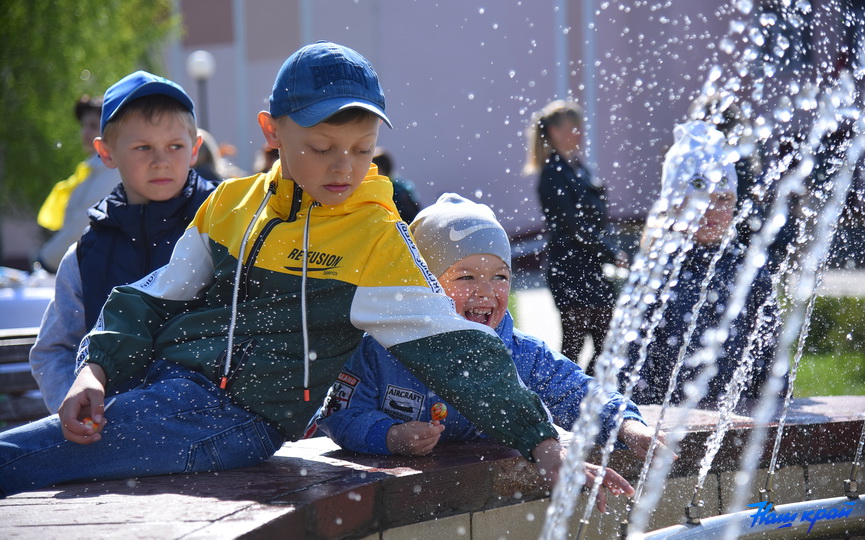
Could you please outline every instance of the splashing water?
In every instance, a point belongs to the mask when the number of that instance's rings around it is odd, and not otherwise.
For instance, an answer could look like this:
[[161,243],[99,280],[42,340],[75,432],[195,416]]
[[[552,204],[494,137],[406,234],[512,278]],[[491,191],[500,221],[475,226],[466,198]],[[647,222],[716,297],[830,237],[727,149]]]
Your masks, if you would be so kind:
[[[787,384],[770,470],[774,470],[780,436],[792,396],[797,366],[803,352],[815,290],[819,285],[837,222],[853,177],[854,167],[865,151],[865,128],[856,108],[856,81],[863,73],[842,71],[835,80],[818,73],[813,83],[792,82],[782,89],[771,89],[769,84],[794,47],[782,34],[767,41],[767,32],[783,24],[799,28],[812,6],[803,0],[784,4],[783,17],[765,13],[753,17],[753,22],[731,21],[729,34],[720,40],[719,50],[732,57],[728,73],[716,64],[707,71],[702,97],[745,95],[743,80],[749,78],[751,100],[763,106],[783,89],[769,115],[753,118],[754,106],[744,100],[738,105],[754,127],[750,134],[729,142],[741,156],[755,152],[754,140],[766,143],[772,136],[796,130],[792,126],[809,126],[807,138],[794,149],[800,159],[794,167],[789,156],[779,156],[753,194],[756,200],[769,200],[769,189],[775,194],[764,220],[746,199],[717,252],[702,283],[695,315],[705,302],[715,263],[734,237],[733,231],[744,221],[754,230],[719,324],[705,334],[702,347],[688,358],[680,350],[660,413],[662,421],[681,366],[697,368],[697,377],[686,385],[686,398],[673,425],[686,425],[688,413],[701,401],[716,370],[715,361],[744,305],[758,271],[766,265],[770,247],[789,218],[793,198],[806,198],[803,216],[811,221],[810,226],[799,220],[796,236],[771,278],[774,287],[795,292],[784,316],[775,320],[760,318],[748,338],[745,352],[720,403],[720,426],[708,441],[695,486],[696,501],[753,368],[752,350],[768,334],[779,335],[776,357],[753,417],[757,425],[742,456],[731,513],[742,509],[762,450],[769,420],[778,410],[778,399]],[[581,405],[581,415],[573,427],[573,439],[549,508],[542,538],[563,538],[577,498],[587,479],[581,466],[600,428],[598,421],[607,393],[616,391],[619,372],[626,365],[627,349],[643,336],[637,360],[626,375],[623,395],[630,397],[672,286],[678,280],[683,256],[692,248],[694,231],[707,206],[698,202],[675,217],[669,210],[677,206],[672,194],[663,192],[646,220],[649,239],[635,258],[629,277],[617,302],[611,326],[596,367],[598,391],[590,393]],[[657,427],[633,499],[629,535],[643,532],[659,498],[684,431],[668,433],[667,452],[658,452]],[[814,159],[828,138],[846,126],[850,129],[841,167],[827,185],[815,190],[808,182],[816,166]],[[581,522],[588,522],[618,430],[615,429],[603,449],[601,474],[595,478]],[[739,16],[750,17],[755,5],[749,0],[737,0],[732,4]],[[694,332],[695,316],[682,341],[685,348]],[[798,343],[793,363],[787,357],[792,343]],[[735,538],[739,532],[730,528],[726,538]],[[795,288],[788,286],[793,275]]]

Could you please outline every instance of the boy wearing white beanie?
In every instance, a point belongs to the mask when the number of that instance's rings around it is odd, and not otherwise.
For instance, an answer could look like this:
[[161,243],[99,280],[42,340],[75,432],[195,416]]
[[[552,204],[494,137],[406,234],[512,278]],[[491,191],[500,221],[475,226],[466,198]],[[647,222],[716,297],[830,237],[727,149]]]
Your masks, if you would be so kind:
[[[586,394],[597,387],[576,363],[553,351],[540,339],[526,335],[516,329],[508,309],[511,273],[510,242],[490,207],[447,192],[433,205],[421,211],[410,226],[416,245],[428,266],[463,317],[494,329],[509,349],[523,383],[538,394],[548,408],[555,424],[569,430],[579,414],[580,403]],[[312,433],[317,426],[342,447],[353,451],[376,454],[427,455],[440,442],[463,441],[483,436],[471,422],[450,405],[444,422],[432,418],[430,408],[445,401],[400,365],[398,361],[371,337],[365,336],[359,349],[348,362],[310,427]],[[652,434],[633,403],[628,402],[618,438],[638,454],[644,455]],[[602,413],[602,428],[599,440],[606,440],[624,396],[611,394]]]
[[[744,260],[745,250],[731,229],[735,217],[737,197],[737,176],[735,164],[739,156],[727,143],[726,137],[709,122],[694,120],[674,127],[674,143],[664,158],[660,203],[663,210],[656,221],[648,221],[643,234],[643,250],[648,249],[648,242],[670,242],[673,236],[693,229],[693,243],[684,242],[668,255],[670,262],[682,257],[677,280],[671,287],[663,307],[659,301],[646,310],[647,321],[655,309],[664,309],[661,320],[646,348],[646,355],[632,399],[639,404],[658,404],[663,403],[680,350],[685,347],[688,358],[703,346],[706,333],[719,325],[729,302],[737,274]],[[769,272],[764,266],[758,272],[752,284],[744,308],[732,324],[729,335],[715,360],[717,373],[710,381],[700,406],[714,409],[725,394],[732,391],[733,375],[740,362],[748,358],[753,364],[746,380],[736,382],[746,407],[759,397],[759,391],[769,374],[776,344],[774,325],[758,326],[757,321],[778,321],[778,314]],[[679,373],[671,399],[675,405],[686,400],[685,384],[697,377],[699,369],[686,366]],[[631,367],[638,362],[640,348],[645,335],[628,350]],[[701,288],[708,277],[707,294],[693,324],[693,312],[704,292]],[[722,240],[729,230],[732,237],[723,254],[718,255]],[[683,342],[692,324],[696,325],[688,343]],[[630,369],[621,370],[622,384]],[[712,276],[707,275],[717,255]],[[664,217],[669,213],[676,224]],[[674,275],[670,266],[668,277]],[[690,223],[699,219],[695,227]]]

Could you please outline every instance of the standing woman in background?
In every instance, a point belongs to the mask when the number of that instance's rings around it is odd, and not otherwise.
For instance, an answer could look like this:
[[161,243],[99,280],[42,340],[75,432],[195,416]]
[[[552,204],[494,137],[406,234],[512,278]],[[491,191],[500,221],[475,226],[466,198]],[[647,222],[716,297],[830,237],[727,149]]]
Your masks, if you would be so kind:
[[593,375],[595,361],[601,351],[616,299],[612,279],[604,277],[603,264],[627,266],[629,257],[608,239],[607,207],[603,188],[579,159],[583,141],[583,113],[576,103],[558,100],[550,103],[534,114],[527,133],[527,159],[523,170],[526,175],[540,174],[537,188],[548,234],[546,258],[546,278],[562,320],[562,354],[578,363],[586,334],[591,336],[595,354],[586,368],[587,374]]

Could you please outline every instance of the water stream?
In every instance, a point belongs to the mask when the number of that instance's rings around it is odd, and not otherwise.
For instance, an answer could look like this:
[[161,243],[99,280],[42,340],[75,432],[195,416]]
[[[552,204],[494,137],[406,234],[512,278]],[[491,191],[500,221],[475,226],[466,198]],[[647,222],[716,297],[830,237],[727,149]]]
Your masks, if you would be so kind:
[[[772,276],[772,283],[788,302],[780,320],[758,319],[743,356],[720,403],[718,430],[707,440],[707,448],[699,469],[691,506],[698,505],[700,492],[732,419],[745,384],[754,368],[751,350],[770,335],[778,336],[777,352],[768,381],[753,413],[754,429],[741,459],[731,512],[742,510],[765,443],[768,422],[775,417],[778,424],[769,470],[769,481],[776,468],[780,439],[793,394],[796,373],[808,333],[815,292],[819,285],[837,224],[858,163],[865,150],[865,131],[857,107],[857,83],[863,73],[842,70],[835,80],[819,74],[813,82],[792,82],[782,91],[768,89],[790,45],[776,35],[773,44],[766,44],[769,29],[781,23],[776,14],[754,14],[751,0],[733,1],[736,18],[718,48],[731,56],[726,70],[718,64],[708,70],[701,98],[735,99],[752,129],[730,145],[732,151],[746,157],[781,132],[798,131],[807,134],[801,139],[790,139],[793,151],[766,164],[765,181],[754,189],[754,200],[768,204],[762,215],[746,199],[712,260],[678,355],[660,413],[659,427],[671,409],[670,399],[683,366],[697,373],[685,386],[685,401],[680,404],[670,425],[686,425],[689,413],[700,404],[717,369],[716,362],[733,324],[742,311],[758,272],[767,265],[772,245],[784,225],[792,220],[796,232]],[[581,415],[573,427],[572,443],[549,508],[542,538],[563,538],[586,479],[581,466],[600,429],[597,421],[607,393],[618,389],[630,398],[647,355],[647,349],[662,318],[671,289],[679,279],[683,259],[692,247],[694,233],[708,205],[708,199],[690,197],[685,204],[676,193],[663,192],[646,219],[648,231],[617,304],[609,332],[596,366],[599,391],[590,393],[581,405]],[[740,222],[748,222],[753,231],[719,324],[705,333],[699,348],[689,356],[686,351],[697,325],[696,315],[706,302],[715,264],[732,242]],[[658,451],[658,426],[637,483],[629,518],[628,535],[645,532],[650,515],[658,503],[684,431],[667,433],[667,452]],[[820,185],[814,185],[814,169],[826,165],[815,158],[831,151],[841,151],[842,165]],[[799,27],[812,7],[804,0],[781,2],[784,23]],[[590,488],[580,523],[588,524],[603,479],[601,474]],[[601,467],[607,465],[618,431],[614,429],[601,454]],[[629,348],[638,347],[637,361],[624,373]],[[850,482],[854,482],[865,435],[864,429]],[[795,200],[804,202],[797,216],[789,214]],[[734,538],[739,534],[732,520],[725,537]],[[769,116],[756,113],[776,99]],[[828,140],[840,133],[844,136],[836,148]],[[796,342],[793,362],[787,357]],[[768,47],[775,54],[758,54]]]

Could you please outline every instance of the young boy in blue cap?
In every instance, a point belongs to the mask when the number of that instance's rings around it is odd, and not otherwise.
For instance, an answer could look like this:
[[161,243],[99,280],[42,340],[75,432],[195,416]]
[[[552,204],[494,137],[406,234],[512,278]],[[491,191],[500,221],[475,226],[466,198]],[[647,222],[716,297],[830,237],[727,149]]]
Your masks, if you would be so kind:
[[101,111],[100,135],[93,144],[107,168],[120,170],[121,183],[105,198],[89,210],[90,226],[62,259],[57,272],[54,297],[47,309],[36,341],[30,353],[31,368],[49,412],[56,413],[74,380],[75,356],[82,338],[94,324],[112,288],[134,282],[167,263],[175,244],[190,223],[198,208],[215,186],[192,170],[201,141],[196,130],[193,102],[181,87],[174,82],[144,71],[138,71],[123,78],[107,90]]
[[[322,41],[302,48],[287,60],[276,77],[269,109],[257,117],[267,142],[281,153],[270,172],[221,183],[204,204],[176,247],[168,265],[132,285],[114,289],[94,328],[81,343],[78,378],[55,416],[0,434],[0,492],[6,495],[63,481],[222,470],[256,464],[268,459],[286,440],[299,439],[330,385],[366,330],[494,438],[514,447],[533,460],[552,482],[564,454],[540,399],[521,385],[505,347],[491,329],[459,318],[425,266],[395,208],[389,181],[370,166],[381,121],[390,125],[378,77],[368,61],[350,48]],[[81,421],[88,416],[102,428],[105,392],[145,367],[148,371],[144,385],[117,395],[104,429],[95,429]],[[615,490],[633,491],[623,478],[606,476]]]

